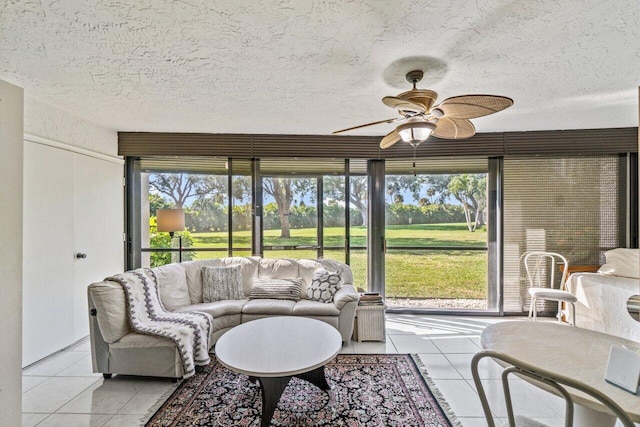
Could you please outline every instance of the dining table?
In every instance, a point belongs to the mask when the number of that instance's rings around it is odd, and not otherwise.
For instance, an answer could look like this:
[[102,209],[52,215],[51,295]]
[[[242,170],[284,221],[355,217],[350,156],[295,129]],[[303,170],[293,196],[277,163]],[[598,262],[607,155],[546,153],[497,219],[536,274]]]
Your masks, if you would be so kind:
[[[481,334],[481,345],[484,349],[497,351],[542,369],[574,379],[591,386],[604,393],[616,402],[630,417],[636,423],[640,422],[640,397],[606,381],[605,377],[611,346],[625,346],[632,349],[640,349],[640,342],[573,326],[551,322],[524,320],[526,321],[505,321],[490,325]],[[588,427],[592,426],[605,427],[615,425],[616,418],[608,413],[602,404],[587,394],[573,389],[568,390],[575,403],[574,425]]]

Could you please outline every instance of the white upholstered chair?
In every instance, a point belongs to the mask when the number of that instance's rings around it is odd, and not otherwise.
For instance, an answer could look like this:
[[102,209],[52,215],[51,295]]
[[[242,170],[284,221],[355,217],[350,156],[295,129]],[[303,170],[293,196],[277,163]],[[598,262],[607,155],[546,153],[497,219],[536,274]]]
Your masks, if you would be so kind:
[[[537,304],[538,300],[545,300],[556,301],[558,305],[558,321],[562,323],[562,303],[569,304],[571,311],[571,325],[575,326],[575,304],[577,297],[565,289],[565,284],[568,276],[569,264],[566,258],[560,254],[552,252],[540,251],[528,251],[523,254],[523,259],[529,287],[528,292],[531,298],[529,309],[529,318],[537,319]],[[559,270],[561,264],[563,267],[562,275],[556,288],[556,274]]]

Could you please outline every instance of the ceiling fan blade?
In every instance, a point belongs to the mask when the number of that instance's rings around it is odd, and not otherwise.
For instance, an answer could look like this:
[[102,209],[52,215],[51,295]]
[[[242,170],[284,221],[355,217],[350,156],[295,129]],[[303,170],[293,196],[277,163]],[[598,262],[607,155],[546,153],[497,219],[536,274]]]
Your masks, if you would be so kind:
[[395,129],[392,131],[384,137],[383,138],[380,143],[380,147],[383,149],[389,148],[390,147],[400,140],[401,138],[398,132]]
[[438,121],[432,135],[444,139],[463,139],[472,137],[476,132],[474,125],[468,119],[456,119],[448,117],[441,117]]
[[409,111],[417,113],[426,113],[426,107],[418,103],[396,97],[387,96],[382,99],[383,103],[388,106],[396,109],[400,111]]
[[333,132],[331,133],[336,134],[344,132],[361,128],[374,125],[385,123],[392,123],[396,121],[403,119],[401,118],[393,118],[391,119],[383,120],[366,124],[361,125],[348,128],[339,130]]
[[469,119],[489,115],[507,108],[513,105],[513,100],[507,97],[488,95],[463,95],[445,99],[442,103],[435,107],[443,112],[444,116],[455,119]]

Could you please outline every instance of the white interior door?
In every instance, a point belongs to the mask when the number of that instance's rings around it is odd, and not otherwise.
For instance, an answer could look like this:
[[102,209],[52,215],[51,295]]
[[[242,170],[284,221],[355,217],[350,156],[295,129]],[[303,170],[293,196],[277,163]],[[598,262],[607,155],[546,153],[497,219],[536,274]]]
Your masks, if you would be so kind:
[[25,141],[24,154],[23,275],[23,366],[30,364],[74,342],[74,302],[73,285],[74,275],[72,257],[74,234],[73,193],[73,153],[43,145]]
[[[25,140],[24,172],[23,259],[23,366],[33,363],[72,344],[90,333],[86,291],[89,284],[124,270],[123,223],[123,167],[121,163],[101,159]],[[87,254],[85,258],[76,258],[77,253]]]
[[87,296],[87,287],[90,283],[102,280],[106,277],[124,271],[124,251],[123,240],[124,224],[123,193],[123,166],[120,164],[79,154],[74,154],[73,161],[74,183],[74,248],[73,259],[74,281],[73,290],[75,303],[74,318],[74,341],[87,336],[89,331]]

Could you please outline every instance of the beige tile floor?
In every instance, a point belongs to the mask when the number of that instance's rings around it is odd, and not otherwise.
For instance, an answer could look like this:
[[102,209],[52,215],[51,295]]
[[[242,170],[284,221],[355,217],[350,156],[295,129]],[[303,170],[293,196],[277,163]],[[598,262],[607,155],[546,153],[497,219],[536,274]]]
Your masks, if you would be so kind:
[[[23,371],[23,426],[141,426],[177,386],[166,379],[115,376],[106,382],[100,374],[92,374],[89,342],[85,340],[71,348],[55,355]],[[514,319],[461,316],[387,314],[386,322],[387,342],[352,342],[343,348],[343,353],[417,353],[440,391],[465,427],[487,426],[471,375],[470,359],[479,349],[479,336],[483,329],[492,323]],[[562,426],[563,405],[559,399],[524,382],[518,381],[513,390],[521,414],[531,416],[551,426]],[[499,382],[499,370],[488,361],[481,368],[482,377],[486,380],[496,416],[504,423],[505,414]]]

